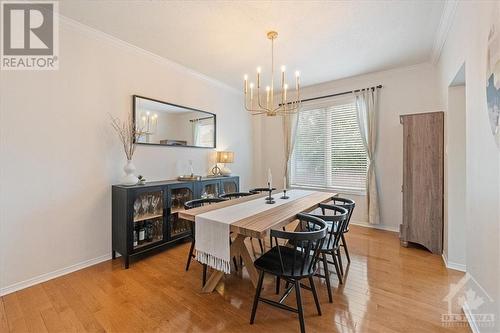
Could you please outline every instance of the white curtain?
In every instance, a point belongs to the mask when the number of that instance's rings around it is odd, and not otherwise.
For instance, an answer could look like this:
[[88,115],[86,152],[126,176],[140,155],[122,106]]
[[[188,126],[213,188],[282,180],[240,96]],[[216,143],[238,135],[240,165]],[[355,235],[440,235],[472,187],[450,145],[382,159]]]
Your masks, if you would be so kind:
[[199,145],[200,137],[200,133],[199,128],[200,122],[198,119],[194,119],[193,121],[192,119],[192,125],[193,141],[193,145]]
[[284,143],[284,153],[285,157],[284,166],[284,174],[287,178],[287,188],[291,187],[290,186],[290,178],[289,167],[295,141],[296,132],[298,121],[298,112],[294,114],[288,114],[283,116],[283,120],[282,125],[283,123]]
[[376,174],[375,158],[376,154],[377,129],[378,103],[379,88],[368,88],[357,92],[353,92],[356,102],[358,123],[360,131],[368,156],[369,162],[367,176],[367,191],[368,213],[368,220],[370,224],[380,224],[380,218],[378,194],[378,188]]

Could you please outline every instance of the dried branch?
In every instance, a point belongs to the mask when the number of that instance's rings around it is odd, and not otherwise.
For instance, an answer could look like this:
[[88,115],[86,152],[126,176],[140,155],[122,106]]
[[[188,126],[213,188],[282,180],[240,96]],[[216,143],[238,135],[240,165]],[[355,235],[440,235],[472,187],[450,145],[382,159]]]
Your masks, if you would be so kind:
[[111,125],[117,134],[122,144],[127,160],[131,160],[135,151],[135,144],[146,132],[141,128],[135,128],[132,114],[129,115],[126,121],[122,121],[118,118],[114,117],[110,114],[111,121]]

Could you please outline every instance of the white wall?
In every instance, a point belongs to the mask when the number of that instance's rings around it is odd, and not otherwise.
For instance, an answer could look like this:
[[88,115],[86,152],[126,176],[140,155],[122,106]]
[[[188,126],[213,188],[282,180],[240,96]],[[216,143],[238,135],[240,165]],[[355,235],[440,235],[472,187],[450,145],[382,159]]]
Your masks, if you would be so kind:
[[[132,109],[132,95],[136,94],[217,113],[217,149],[235,151],[235,163],[230,166],[235,175],[240,175],[242,188],[246,189],[252,181],[251,119],[241,107],[242,97],[236,92],[187,69],[126,45],[68,20],[61,20],[60,33],[60,69],[56,71],[2,71],[0,81],[0,173],[0,291],[4,293],[23,286],[22,281],[90,260],[102,260],[108,257],[111,250],[111,184],[119,182],[125,161],[120,144],[111,129],[108,114],[125,118]],[[169,179],[178,176],[177,164],[193,160],[196,172],[204,175],[209,167],[210,149],[139,146],[134,157],[137,170],[149,180]]]
[[500,167],[499,150],[491,133],[487,112],[486,95],[486,61],[488,32],[493,21],[498,24],[500,17],[498,3],[493,1],[473,2],[462,1],[459,5],[439,62],[438,71],[440,77],[439,88],[444,105],[448,99],[448,86],[464,62],[466,66],[466,172],[466,257],[467,271],[495,301],[492,303],[487,300],[484,305],[477,309],[473,309],[473,313],[495,313],[497,323],[495,328],[480,327],[481,332],[498,332],[500,328],[500,278],[500,214],[499,210],[500,194]]
[[[376,163],[379,187],[381,210],[381,223],[378,227],[384,229],[399,231],[399,225],[402,221],[402,199],[401,195],[402,173],[402,127],[399,121],[399,115],[432,111],[443,110],[438,105],[437,83],[434,66],[426,64],[386,71],[330,82],[308,87],[303,90],[303,99],[383,84],[380,94],[380,113],[378,121],[378,141]],[[283,136],[280,118],[262,117],[255,130],[261,132],[260,136],[261,154],[260,165],[257,169],[256,178],[263,184],[265,180],[265,172],[269,166],[278,180],[283,178]],[[357,205],[353,219],[353,223],[367,224],[367,210],[366,197],[362,196],[344,195],[354,199]]]
[[466,211],[465,207],[466,201],[465,195],[466,185],[466,112],[465,85],[451,86],[448,91],[448,103],[446,117],[445,173],[444,218],[444,230],[443,253],[450,267],[459,268],[465,271],[466,261],[465,240],[466,242],[465,229]]

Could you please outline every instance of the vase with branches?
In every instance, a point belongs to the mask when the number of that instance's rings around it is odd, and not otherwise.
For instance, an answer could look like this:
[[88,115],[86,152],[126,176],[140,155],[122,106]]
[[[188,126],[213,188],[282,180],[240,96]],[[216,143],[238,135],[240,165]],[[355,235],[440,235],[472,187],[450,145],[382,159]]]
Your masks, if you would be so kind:
[[124,168],[125,173],[125,177],[121,180],[124,185],[133,185],[137,183],[138,179],[135,175],[135,171],[136,169],[132,161],[136,146],[136,142],[138,141],[140,137],[144,135],[144,131],[142,129],[136,128],[131,113],[127,119],[123,121],[118,118],[114,117],[110,114],[111,121],[111,125],[117,134],[122,144],[123,149],[126,155],[127,163]]

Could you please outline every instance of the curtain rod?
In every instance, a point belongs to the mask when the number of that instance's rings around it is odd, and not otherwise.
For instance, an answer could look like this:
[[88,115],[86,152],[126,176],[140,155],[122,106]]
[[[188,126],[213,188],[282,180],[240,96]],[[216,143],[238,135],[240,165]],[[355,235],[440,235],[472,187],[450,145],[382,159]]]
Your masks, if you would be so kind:
[[[358,90],[350,91],[346,91],[344,92],[327,95],[316,97],[305,99],[301,100],[301,102],[306,102],[321,99],[339,96],[353,93],[354,92],[359,92],[363,90],[363,89],[356,89]],[[384,86],[380,85],[379,85],[367,88],[364,89],[371,89],[373,90],[376,88],[381,88]]]
[[208,116],[210,117],[197,118],[189,120],[191,122],[199,121],[202,120],[211,119],[214,117],[212,116]]

